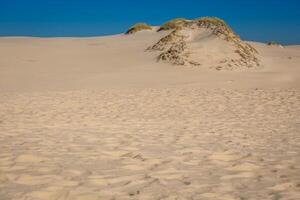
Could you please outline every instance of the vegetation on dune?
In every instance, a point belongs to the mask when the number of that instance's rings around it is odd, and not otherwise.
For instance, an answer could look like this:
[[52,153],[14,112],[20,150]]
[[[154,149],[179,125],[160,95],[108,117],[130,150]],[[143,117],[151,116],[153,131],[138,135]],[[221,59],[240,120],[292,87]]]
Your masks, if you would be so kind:
[[163,37],[156,43],[152,46],[148,47],[147,50],[157,50],[162,51],[167,49],[168,48],[173,44],[184,40],[184,36],[180,35],[176,29],[169,34],[164,37]]
[[177,18],[167,22],[161,26],[158,30],[158,31],[167,30],[179,30],[183,28],[193,28],[191,29],[204,28],[211,29],[215,35],[220,36],[222,36],[225,40],[229,41],[240,40],[239,36],[235,34],[231,28],[221,19],[216,17],[203,17],[192,20],[188,20],[184,18]]
[[171,20],[162,25],[158,30],[159,31],[168,30],[175,29],[179,28],[188,21],[187,19],[183,18],[177,18],[172,20]]
[[184,65],[186,62],[186,60],[182,54],[185,51],[186,47],[186,43],[183,41],[176,43],[173,45],[166,51],[162,53],[158,56],[158,61],[163,60],[161,61],[166,61],[176,65]]
[[234,33],[234,31],[227,25],[225,21],[219,18],[215,17],[204,17],[200,18],[193,20],[199,27],[202,27],[212,29],[214,34],[219,36],[222,35],[226,37],[224,39],[228,41],[237,41],[240,39],[238,35]]
[[202,18],[198,18],[193,21],[205,23],[208,24],[210,24],[218,26],[223,26],[228,27],[228,26],[225,22],[225,21],[219,18],[215,17],[200,17]]
[[144,30],[152,30],[152,27],[145,23],[138,23],[136,24],[129,29],[126,33],[127,34],[131,34]]
[[202,30],[209,30],[214,35],[221,39],[227,41],[233,48],[233,53],[237,53],[239,56],[239,58],[228,58],[228,61],[224,62],[222,66],[218,66],[218,69],[230,69],[230,70],[234,67],[242,67],[242,66],[250,68],[253,67],[260,67],[260,62],[257,57],[258,51],[250,45],[242,41],[238,35],[221,19],[216,17],[203,17],[192,20],[188,20],[183,18],[174,19],[166,23],[159,28],[158,31],[167,30],[174,30],[162,38],[155,44],[147,48],[147,50],[161,51],[161,53],[158,57],[158,61],[162,61],[171,63],[177,65],[187,65],[198,66],[202,64],[196,60],[189,56],[192,50],[190,49],[191,39],[186,33],[189,33],[181,30],[195,31]]
[[274,41],[271,41],[267,43],[269,46],[279,46],[280,44],[278,42]]

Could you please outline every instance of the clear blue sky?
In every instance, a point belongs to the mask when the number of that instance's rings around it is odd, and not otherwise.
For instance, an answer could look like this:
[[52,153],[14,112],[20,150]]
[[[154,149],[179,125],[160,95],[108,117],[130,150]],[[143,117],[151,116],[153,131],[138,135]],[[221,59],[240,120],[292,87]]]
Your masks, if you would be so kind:
[[211,1],[207,0],[150,0],[146,1],[140,0],[73,0],[0,0],[0,36],[39,36],[43,37],[66,36],[92,36],[114,34],[124,32],[128,27],[137,22],[146,22],[153,25],[158,25],[170,19],[177,17],[184,17],[192,19],[203,16],[216,16],[224,19],[244,40],[267,41],[273,40],[278,41],[284,44],[300,44],[300,0],[215,0]]

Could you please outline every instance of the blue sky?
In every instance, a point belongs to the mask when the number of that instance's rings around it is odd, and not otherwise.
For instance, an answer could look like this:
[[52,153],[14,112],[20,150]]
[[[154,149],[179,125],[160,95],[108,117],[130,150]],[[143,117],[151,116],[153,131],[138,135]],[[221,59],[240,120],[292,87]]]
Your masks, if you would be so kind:
[[192,19],[203,16],[216,16],[222,18],[244,39],[264,42],[273,40],[286,44],[300,44],[300,0],[216,0],[212,1],[204,0],[150,0],[146,1],[140,0],[123,0],[119,1],[113,0],[108,1],[106,0],[0,0],[0,36],[36,36],[45,37],[68,36],[93,36],[115,34],[123,32],[130,26],[137,22],[146,22],[153,25],[158,25],[170,19],[178,17],[184,17]]

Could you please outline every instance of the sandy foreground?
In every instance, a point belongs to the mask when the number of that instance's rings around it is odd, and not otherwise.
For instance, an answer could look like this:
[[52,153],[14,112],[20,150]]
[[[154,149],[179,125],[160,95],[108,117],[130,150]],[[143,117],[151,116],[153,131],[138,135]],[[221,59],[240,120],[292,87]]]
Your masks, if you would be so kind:
[[250,43],[258,49],[263,68],[258,70],[216,71],[202,67],[182,67],[155,62],[156,54],[143,51],[146,47],[159,39],[162,35],[145,32],[130,36],[119,35],[106,37],[80,38],[0,38],[0,200],[76,200],[145,199],[246,200],[250,199],[295,200],[300,198],[300,46],[290,46],[283,48],[256,43]]

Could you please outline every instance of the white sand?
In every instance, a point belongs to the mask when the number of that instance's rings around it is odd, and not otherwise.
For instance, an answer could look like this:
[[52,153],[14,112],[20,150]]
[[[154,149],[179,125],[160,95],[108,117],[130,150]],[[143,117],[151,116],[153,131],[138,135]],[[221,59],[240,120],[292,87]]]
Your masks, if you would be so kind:
[[300,45],[282,48],[256,43],[251,43],[259,52],[263,67],[259,70],[227,71],[216,71],[203,67],[182,67],[154,62],[157,54],[143,51],[166,33],[142,32],[131,36],[120,35],[107,37],[74,39],[70,38],[54,38],[50,39],[30,38],[0,38],[0,200],[41,200],[152,199],[201,199],[205,200],[254,199],[284,199],[295,200],[300,199]]

